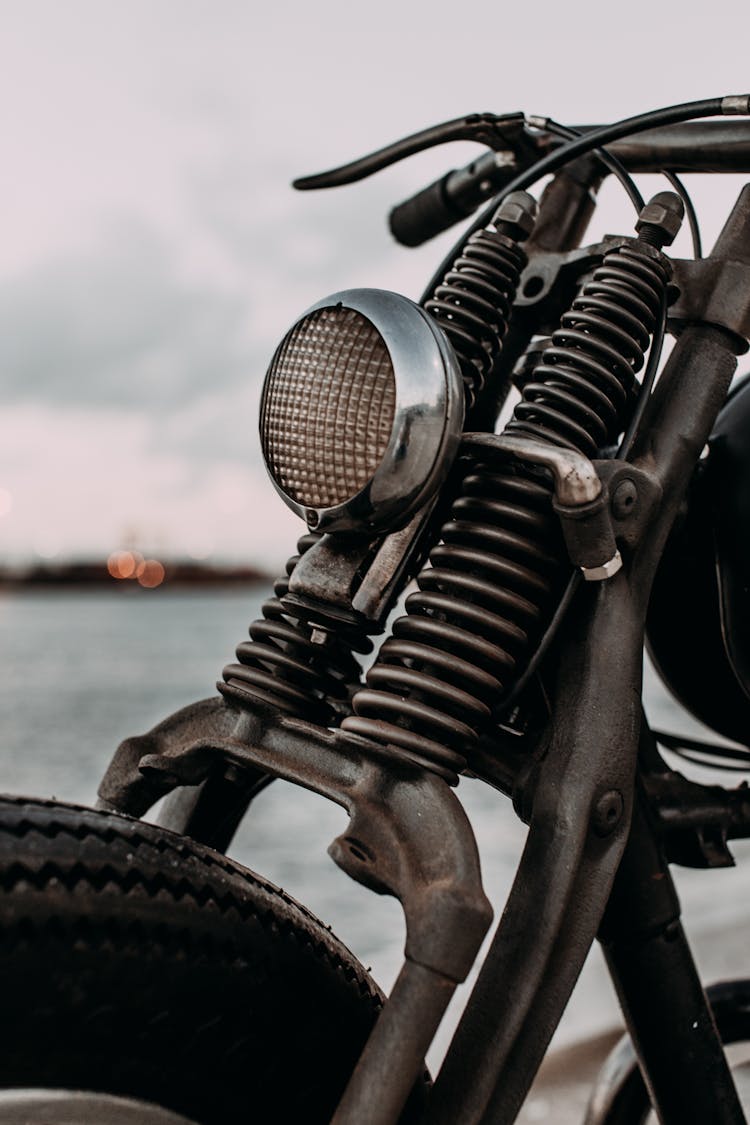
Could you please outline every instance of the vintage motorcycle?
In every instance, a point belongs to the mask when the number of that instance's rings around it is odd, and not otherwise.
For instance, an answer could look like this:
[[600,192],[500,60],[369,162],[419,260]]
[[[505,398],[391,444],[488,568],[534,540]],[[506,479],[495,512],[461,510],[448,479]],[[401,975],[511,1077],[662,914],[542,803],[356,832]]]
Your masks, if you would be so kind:
[[[0,1056],[0,1122],[165,1122],[505,1123],[515,1121],[594,939],[601,941],[631,1037],[608,1061],[591,1095],[587,1125],[634,1125],[655,1112],[668,1125],[745,1121],[723,1044],[750,1038],[750,979],[703,991],[683,929],[669,863],[711,868],[732,864],[729,840],[750,836],[750,790],[692,781],[666,762],[661,748],[750,772],[750,380],[729,385],[750,337],[750,184],[741,192],[711,253],[703,257],[695,212],[678,172],[750,172],[750,95],[673,106],[609,125],[566,128],[547,118],[479,114],[436,126],[337,170],[297,182],[303,190],[350,183],[422,149],[458,139],[482,142],[487,152],[394,210],[390,224],[398,240],[414,246],[485,206],[435,275],[420,306],[392,292],[353,289],[319,301],[289,330],[272,358],[262,395],[260,438],[272,483],[309,529],[219,685],[219,692],[120,745],[102,781],[98,810],[9,797],[1,805],[3,1050]],[[294,782],[346,808],[350,822],[329,853],[352,879],[402,902],[407,932],[404,965],[387,1001],[353,956],[304,907],[224,855],[251,802],[273,778]],[[473,834],[453,787],[468,773],[512,799],[529,835],[506,907],[442,1068],[431,1082],[422,1061],[457,984],[467,976],[491,921]],[[692,742],[650,729],[640,696],[644,636],[666,685],[727,743]],[[617,177],[636,208],[635,232],[582,245],[598,187],[609,174]],[[631,174],[663,172],[670,186],[644,203]],[[672,260],[666,253],[687,214],[695,256]],[[374,658],[366,659],[403,590],[416,585]],[[137,819],[166,795],[159,826]],[[660,363],[666,333],[676,337],[669,359]],[[527,190],[548,176],[538,202]]]

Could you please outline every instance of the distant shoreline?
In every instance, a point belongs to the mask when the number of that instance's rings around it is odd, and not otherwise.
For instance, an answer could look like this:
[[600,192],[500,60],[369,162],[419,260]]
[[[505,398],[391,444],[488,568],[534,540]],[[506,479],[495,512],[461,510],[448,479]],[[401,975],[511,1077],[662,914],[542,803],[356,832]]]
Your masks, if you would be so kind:
[[147,590],[155,588],[166,590],[254,586],[272,583],[272,577],[255,566],[222,566],[185,561],[165,561],[159,565],[161,574],[158,584],[147,586],[133,579],[113,575],[105,560],[54,564],[37,564],[26,568],[0,569],[0,592],[32,592],[48,590],[60,591],[105,590]]

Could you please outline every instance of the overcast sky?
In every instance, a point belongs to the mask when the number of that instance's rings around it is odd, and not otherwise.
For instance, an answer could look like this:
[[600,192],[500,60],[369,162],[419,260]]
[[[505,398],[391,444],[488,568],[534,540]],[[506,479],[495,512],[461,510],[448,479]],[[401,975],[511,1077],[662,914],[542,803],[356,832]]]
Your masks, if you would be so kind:
[[[101,553],[130,542],[150,552],[228,555],[278,567],[302,529],[268,485],[257,448],[256,421],[259,385],[278,338],[308,305],[331,291],[361,285],[383,286],[416,297],[446,247],[445,239],[417,252],[397,248],[384,223],[388,207],[479,150],[466,144],[414,159],[363,184],[327,193],[295,194],[288,186],[294,176],[331,166],[433,122],[476,110],[545,112],[567,122],[606,121],[670,102],[747,90],[748,5],[728,0],[718,22],[714,9],[635,2],[559,4],[382,0],[372,4],[159,0],[0,0],[0,543],[5,556]],[[632,219],[627,205],[608,187],[600,227],[627,232]],[[704,183],[697,192],[709,246],[720,213]],[[723,207],[737,185],[712,189]]]

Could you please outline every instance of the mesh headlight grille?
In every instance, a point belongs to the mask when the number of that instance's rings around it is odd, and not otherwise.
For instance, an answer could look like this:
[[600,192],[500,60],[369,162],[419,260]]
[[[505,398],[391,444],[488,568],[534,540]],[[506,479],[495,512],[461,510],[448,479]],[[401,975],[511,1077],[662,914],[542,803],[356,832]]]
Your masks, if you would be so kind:
[[277,486],[295,502],[314,509],[331,507],[348,501],[367,485],[381,462],[392,433],[396,401],[396,388],[392,362],[383,338],[371,322],[357,311],[338,305],[312,311],[293,327],[276,351],[266,377],[261,406],[260,431],[264,457]]

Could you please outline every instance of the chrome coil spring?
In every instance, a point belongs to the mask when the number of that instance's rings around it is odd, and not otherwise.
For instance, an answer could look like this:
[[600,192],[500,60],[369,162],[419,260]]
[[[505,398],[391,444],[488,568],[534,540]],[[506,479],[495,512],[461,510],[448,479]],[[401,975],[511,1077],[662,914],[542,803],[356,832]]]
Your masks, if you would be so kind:
[[289,580],[300,557],[320,539],[320,533],[308,533],[300,538],[297,547],[299,553],[288,560],[285,574],[274,583],[274,596],[262,605],[262,617],[249,626],[250,640],[241,642],[236,651],[237,661],[223,668],[223,681],[217,685],[220,692],[234,703],[252,709],[254,704],[269,705],[288,715],[328,726],[336,725],[338,713],[361,681],[361,668],[352,651],[371,652],[372,642],[367,638],[326,634],[289,614],[280,601],[288,592]]
[[472,234],[460,255],[424,304],[424,308],[438,322],[454,347],[464,379],[467,410],[471,409],[501,348],[506,332],[519,277],[528,259],[518,242],[529,235],[536,215],[536,202],[527,192],[514,193],[502,203],[490,226]]
[[[419,762],[455,783],[481,734],[489,727],[500,703],[523,671],[557,603],[569,569],[547,479],[526,467],[476,465],[468,472],[437,545],[417,579],[418,591],[407,598],[406,613],[397,623],[352,703],[354,714],[343,722],[343,728],[384,745],[395,755]],[[635,401],[636,378],[670,278],[668,260],[641,240],[611,250],[575,299],[527,382],[506,431],[577,449],[589,455],[615,440],[626,424]]]

